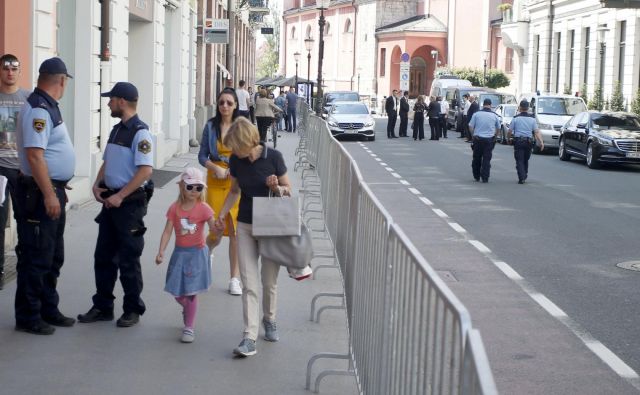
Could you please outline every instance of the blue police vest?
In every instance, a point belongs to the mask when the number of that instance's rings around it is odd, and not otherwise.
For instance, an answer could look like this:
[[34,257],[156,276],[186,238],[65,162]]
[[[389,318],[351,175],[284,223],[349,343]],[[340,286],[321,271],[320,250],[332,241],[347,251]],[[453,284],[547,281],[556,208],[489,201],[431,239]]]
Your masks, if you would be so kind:
[[73,177],[75,169],[75,155],[66,125],[63,120],[56,100],[39,88],[35,88],[33,93],[29,97],[20,112],[19,132],[17,136],[18,155],[20,163],[20,170],[24,175],[32,176],[32,172],[26,156],[26,148],[40,148],[44,150],[44,158],[47,164],[49,176],[52,180],[62,181],[66,182]]
[[129,183],[137,171],[139,166],[153,166],[152,141],[152,137],[148,129],[148,126],[135,115],[125,123],[121,122],[114,126],[111,132],[103,157],[105,164],[104,181],[106,186],[111,189],[120,189]]

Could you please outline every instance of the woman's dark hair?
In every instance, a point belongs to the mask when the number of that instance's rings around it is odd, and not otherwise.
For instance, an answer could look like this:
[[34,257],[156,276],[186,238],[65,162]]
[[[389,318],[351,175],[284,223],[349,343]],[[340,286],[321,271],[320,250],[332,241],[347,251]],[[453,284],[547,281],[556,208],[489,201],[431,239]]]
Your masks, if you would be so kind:
[[[223,94],[227,94],[232,96],[235,102],[236,106],[233,112],[232,117],[232,123],[239,115],[239,103],[237,95],[234,89],[229,87],[225,87],[222,91],[218,93],[216,103],[216,114],[212,119],[211,117],[212,125],[215,129],[219,131],[220,129],[221,118],[220,113],[218,110],[218,101]],[[217,133],[217,139],[221,141],[221,133]]]

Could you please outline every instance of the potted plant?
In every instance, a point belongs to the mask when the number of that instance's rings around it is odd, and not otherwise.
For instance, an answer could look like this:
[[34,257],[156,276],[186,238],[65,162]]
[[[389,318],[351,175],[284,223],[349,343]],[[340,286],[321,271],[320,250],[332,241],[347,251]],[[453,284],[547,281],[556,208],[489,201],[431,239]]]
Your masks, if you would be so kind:
[[511,19],[512,11],[512,4],[510,3],[502,3],[497,6],[497,10],[503,13],[503,22],[510,22],[512,18]]

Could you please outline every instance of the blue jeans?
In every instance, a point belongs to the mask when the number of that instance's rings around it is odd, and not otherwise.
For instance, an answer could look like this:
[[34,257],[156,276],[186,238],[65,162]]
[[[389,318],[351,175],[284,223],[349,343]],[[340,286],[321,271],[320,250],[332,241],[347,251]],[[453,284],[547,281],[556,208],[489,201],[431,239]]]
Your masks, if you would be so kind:
[[297,129],[296,112],[296,108],[288,108],[287,111],[287,131],[291,132],[295,132]]

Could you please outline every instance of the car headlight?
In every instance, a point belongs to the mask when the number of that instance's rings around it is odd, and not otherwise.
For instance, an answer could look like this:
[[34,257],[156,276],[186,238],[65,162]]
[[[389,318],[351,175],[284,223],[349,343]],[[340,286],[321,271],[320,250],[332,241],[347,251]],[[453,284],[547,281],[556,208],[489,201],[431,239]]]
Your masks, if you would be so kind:
[[337,122],[330,120],[329,122],[328,120],[328,125],[334,127],[338,127],[338,126]]
[[605,138],[597,136],[596,137],[596,138],[599,143],[600,144],[604,146],[612,146],[612,140]]
[[363,125],[366,127],[370,127],[375,125],[375,121],[370,121],[368,122],[367,122]]
[[538,128],[542,130],[542,129],[547,130],[554,130],[553,126],[549,124],[544,124],[540,123],[539,125],[538,123]]

